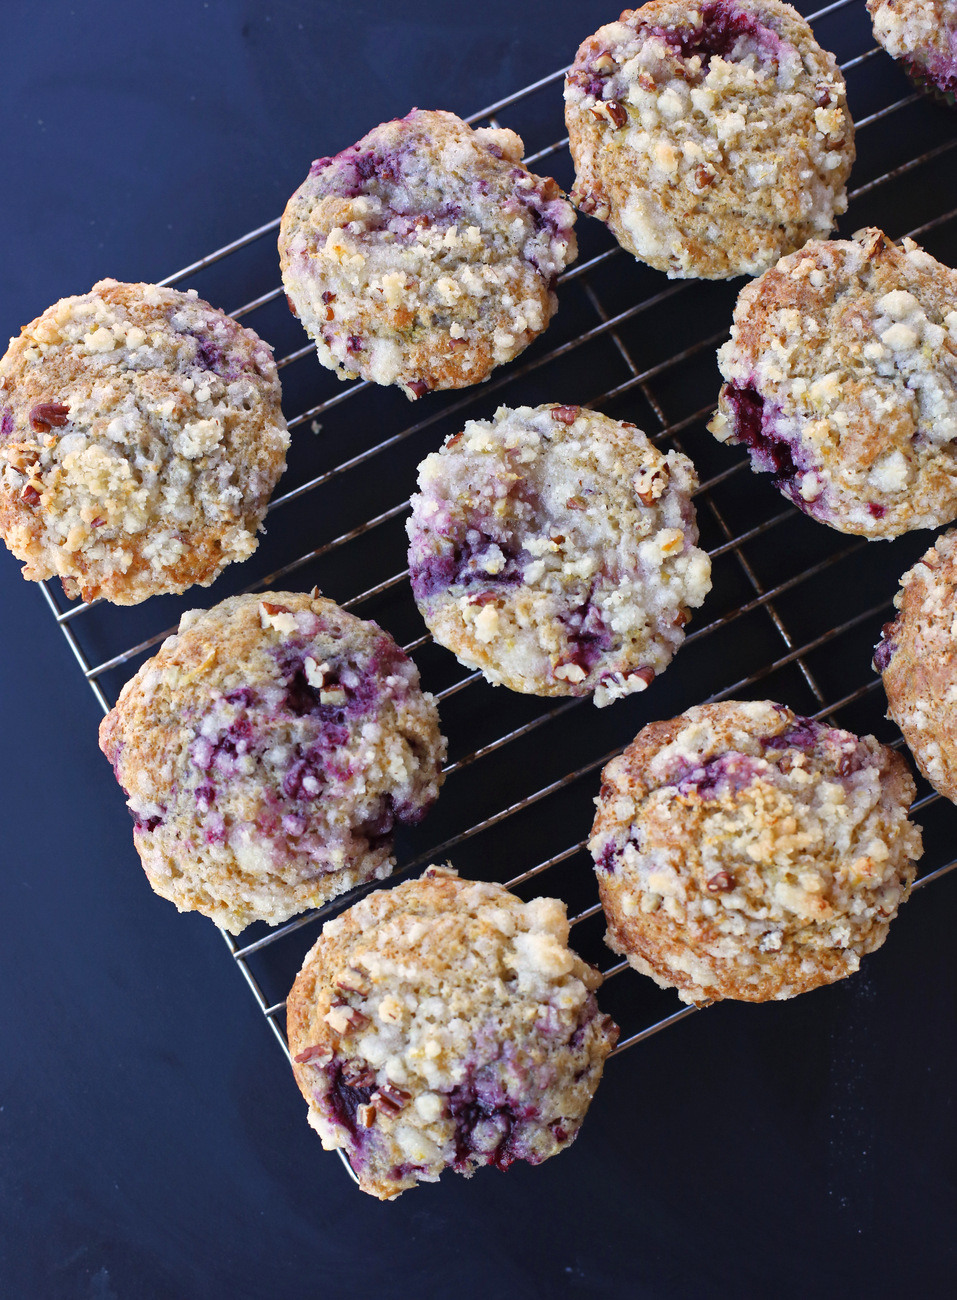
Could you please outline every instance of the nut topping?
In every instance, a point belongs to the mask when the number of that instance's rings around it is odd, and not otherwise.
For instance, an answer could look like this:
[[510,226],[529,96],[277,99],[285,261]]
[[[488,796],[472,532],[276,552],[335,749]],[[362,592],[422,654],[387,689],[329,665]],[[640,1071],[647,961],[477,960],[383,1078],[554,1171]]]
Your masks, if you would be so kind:
[[342,1079],[349,1087],[358,1088],[370,1088],[375,1086],[376,1080],[375,1072],[367,1066],[361,1066],[354,1061],[345,1065],[342,1072]]
[[731,875],[725,871],[720,871],[706,881],[706,889],[712,893],[728,892],[734,888],[734,881]]
[[332,1060],[333,1053],[326,1044],[316,1044],[305,1049],[294,1057],[295,1062],[301,1064],[325,1064]]
[[36,506],[40,500],[40,495],[36,488],[32,483],[28,483],[22,490],[19,497],[29,506]]
[[552,418],[561,422],[567,425],[571,425],[579,417],[581,410],[581,406],[557,406],[552,409],[551,414]]
[[68,421],[70,407],[61,403],[39,403],[33,407],[29,414],[29,423],[34,431],[40,433],[47,433],[54,427],[59,428],[64,427]]
[[608,101],[597,101],[589,110],[596,119],[603,118],[612,124],[615,129],[619,129],[625,125],[628,119],[627,111],[619,102],[612,100]]
[[323,1019],[339,1034],[345,1034],[359,1032],[370,1024],[370,1018],[356,1008],[344,1006],[333,1006]]
[[349,966],[335,978],[335,987],[341,992],[354,992],[362,996],[367,996],[370,990],[370,986],[362,973]]
[[411,1099],[411,1094],[393,1085],[383,1085],[369,1098],[372,1104],[380,1113],[391,1116],[397,1115]]

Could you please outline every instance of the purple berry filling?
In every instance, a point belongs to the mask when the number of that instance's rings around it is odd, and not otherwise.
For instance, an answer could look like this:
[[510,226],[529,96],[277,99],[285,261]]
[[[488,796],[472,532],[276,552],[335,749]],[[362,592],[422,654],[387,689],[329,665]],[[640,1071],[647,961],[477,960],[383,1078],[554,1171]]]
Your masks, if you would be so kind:
[[602,619],[600,610],[590,603],[586,603],[562,618],[570,648],[567,662],[574,663],[590,675],[606,652],[611,648],[612,638]]
[[838,729],[829,727],[803,716],[797,716],[793,727],[777,736],[762,740],[765,750],[799,749],[808,754],[816,752],[820,754],[827,741],[839,745],[842,751],[836,765],[837,776],[848,776],[867,765],[869,758],[867,749],[853,736]]
[[873,658],[873,665],[876,671],[882,674],[887,668],[898,647],[894,638],[897,627],[897,623],[893,621],[883,625],[881,639],[875,648]]
[[736,793],[750,784],[761,769],[759,761],[739,753],[731,752],[712,759],[701,765],[688,767],[673,780],[681,795],[696,795],[705,800],[720,797],[730,793]]
[[[287,724],[290,716],[308,721],[279,778],[279,792],[263,791],[264,805],[257,819],[258,831],[267,836],[302,836],[310,830],[315,802],[335,795],[336,787],[354,777],[356,769],[349,748],[352,731],[348,720],[377,714],[385,697],[400,701],[406,687],[409,658],[384,635],[367,655],[332,657],[323,664],[321,687],[311,684],[304,663],[314,649],[309,641],[286,642],[277,656],[284,692],[277,706],[270,707],[254,689],[240,686],[223,697],[223,703],[233,706],[217,735],[198,734],[191,743],[190,756],[201,777],[194,791],[207,843],[223,843],[228,835],[223,815],[215,809],[218,777],[228,781],[236,772],[238,758],[259,756],[271,747],[275,723]],[[427,813],[429,804],[398,801],[386,792],[375,803],[365,820],[349,833],[368,842],[369,852],[388,845],[396,822],[413,825]],[[333,700],[324,703],[321,695],[330,691]],[[333,633],[336,628],[316,628]]]
[[214,770],[225,775],[231,774],[235,768],[235,759],[249,752],[253,735],[253,725],[247,717],[238,717],[213,741],[203,735],[199,735],[192,743],[190,751],[193,762],[204,774]]
[[528,1147],[522,1132],[524,1122],[538,1116],[538,1108],[507,1097],[500,1080],[479,1080],[470,1072],[464,1081],[448,1094],[449,1111],[455,1122],[453,1169],[465,1173],[477,1162],[505,1170],[518,1158],[537,1164],[540,1159]]
[[730,441],[746,446],[750,455],[752,466],[756,471],[773,473],[773,486],[804,512],[821,517],[824,513],[822,496],[809,503],[801,494],[798,481],[811,466],[805,462],[799,446],[791,439],[781,433],[778,423],[780,409],[767,403],[755,386],[726,383],[722,391],[723,398],[731,408],[734,420],[734,433]]
[[757,52],[767,63],[778,57],[783,43],[777,34],[731,0],[718,0],[700,7],[701,26],[645,27],[645,32],[660,38],[686,61],[697,55],[705,67],[713,56],[732,62],[741,61],[750,53]]
[[922,55],[916,54],[908,58],[904,58],[902,62],[908,74],[919,82],[928,81],[945,97],[957,95],[957,29],[949,31],[950,55],[937,51],[929,51]]
[[225,695],[225,700],[229,703],[248,709],[252,707],[256,702],[257,698],[256,694],[251,688],[243,687],[234,690]]
[[207,783],[196,788],[195,795],[199,808],[201,812],[208,813],[216,795],[216,787],[211,783]]
[[[452,587],[479,584],[484,588],[492,589],[521,582],[523,566],[531,557],[509,545],[508,539],[496,537],[471,527],[465,537],[447,538],[453,545],[437,554],[425,548],[418,538],[414,539],[410,552],[410,576],[414,595],[417,601],[424,601]],[[505,558],[504,567],[494,575],[489,574],[478,564],[493,544],[498,546]]]
[[816,748],[821,739],[831,730],[807,717],[797,716],[793,727],[777,736],[763,740],[762,743],[766,749],[797,748],[809,752]]
[[144,817],[130,809],[134,822],[134,827],[136,831],[147,832],[151,832],[164,823],[164,816],[155,815]]
[[3,408],[2,416],[0,416],[0,438],[6,439],[12,435],[15,423],[12,408],[8,406]]
[[776,433],[774,426],[775,408],[768,408],[763,395],[752,385],[741,387],[730,383],[725,386],[724,395],[733,412],[735,423],[734,440],[748,447],[754,469],[775,474],[775,486],[780,487],[800,473],[794,460],[792,443]]
[[326,1102],[336,1122],[346,1129],[358,1149],[362,1146],[370,1130],[359,1126],[357,1115],[358,1107],[368,1104],[377,1084],[373,1081],[367,1086],[357,1086],[346,1083],[343,1077],[344,1065],[341,1060],[334,1060],[327,1070],[330,1083],[330,1089],[326,1096]]
[[221,375],[224,370],[225,355],[223,349],[212,341],[197,336],[197,349],[195,357],[196,364],[201,368]]
[[596,867],[611,874],[615,871],[618,859],[623,851],[624,846],[620,849],[612,839],[608,839],[599,854],[595,861]]

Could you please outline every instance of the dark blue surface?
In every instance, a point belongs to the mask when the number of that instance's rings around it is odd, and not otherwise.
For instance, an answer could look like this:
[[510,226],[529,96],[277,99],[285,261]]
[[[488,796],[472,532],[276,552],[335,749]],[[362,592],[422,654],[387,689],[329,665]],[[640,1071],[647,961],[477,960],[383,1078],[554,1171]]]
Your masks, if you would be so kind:
[[[357,1192],[305,1123],[305,1107],[267,1028],[213,928],[200,916],[181,917],[150,893],[134,855],[124,801],[95,742],[99,712],[44,604],[4,550],[0,557],[0,1295],[18,1300],[325,1296],[529,1299],[554,1296],[713,1297],[950,1296],[955,1258],[955,875],[915,896],[861,977],[784,1005],[712,1008],[613,1062],[577,1145],[545,1167],[448,1179],[383,1206]],[[180,0],[154,7],[101,4],[7,4],[1,9],[3,166],[0,332],[12,333],[61,295],[87,290],[96,278],[156,279],[277,214],[313,157],[343,148],[376,123],[416,105],[470,112],[558,67],[616,7],[586,0],[456,6],[434,3],[273,4]]]

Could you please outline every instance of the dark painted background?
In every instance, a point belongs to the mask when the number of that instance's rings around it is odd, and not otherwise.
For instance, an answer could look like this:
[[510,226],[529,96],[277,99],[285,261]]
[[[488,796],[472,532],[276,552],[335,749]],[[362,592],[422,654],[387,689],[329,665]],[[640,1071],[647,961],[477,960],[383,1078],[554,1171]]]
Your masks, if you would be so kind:
[[[915,897],[861,977],[783,1006],[719,1006],[613,1061],[578,1144],[545,1167],[453,1178],[384,1206],[358,1193],[312,1133],[284,1060],[210,923],[153,899],[138,868],[121,795],[95,744],[99,713],[41,599],[3,551],[0,577],[0,1295],[21,1298],[382,1296],[555,1297],[939,1296],[953,1294],[955,1191],[954,875]],[[11,334],[61,295],[85,291],[99,276],[154,280],[277,214],[314,157],[342,148],[376,123],[418,105],[470,112],[558,67],[616,7],[596,0],[487,0],[481,5],[168,0],[161,6],[5,3],[1,8],[0,333]]]

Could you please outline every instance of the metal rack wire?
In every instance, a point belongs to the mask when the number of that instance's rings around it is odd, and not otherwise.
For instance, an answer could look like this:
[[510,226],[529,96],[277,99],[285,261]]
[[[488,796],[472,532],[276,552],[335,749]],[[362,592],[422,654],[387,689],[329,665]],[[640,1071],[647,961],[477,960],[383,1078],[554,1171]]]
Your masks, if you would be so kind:
[[[608,964],[596,891],[584,845],[600,769],[648,721],[700,703],[755,692],[772,694],[803,712],[903,744],[884,719],[880,680],[870,671],[870,649],[889,614],[898,577],[930,543],[925,533],[877,549],[811,523],[747,470],[747,457],[718,446],[705,431],[719,382],[712,354],[726,334],[738,285],[672,282],[632,262],[594,221],[578,224],[582,255],[559,283],[562,308],[548,335],[482,386],[415,405],[362,381],[344,386],[320,369],[285,307],[281,285],[263,290],[232,311],[277,345],[294,445],[286,484],[269,506],[269,536],[240,573],[223,575],[203,604],[243,590],[318,584],[347,608],[378,619],[418,658],[424,683],[438,697],[451,747],[444,795],[426,825],[399,841],[395,880],[449,856],[465,875],[501,879],[512,889],[559,894],[569,902],[576,947],[606,971],[606,995],[624,1031],[616,1055],[694,1012],[639,978],[617,981],[628,963]],[[464,674],[422,631],[405,579],[401,527],[418,460],[467,418],[489,416],[493,395],[510,405],[556,400],[596,407],[636,422],[657,442],[688,452],[699,468],[698,518],[714,567],[714,589],[670,672],[649,691],[596,714],[589,702],[550,703],[493,691],[476,672]],[[822,45],[838,51],[857,124],[859,155],[844,232],[872,223],[923,240],[943,261],[957,261],[957,186],[950,151],[957,147],[956,119],[912,93],[873,39],[863,5],[839,0],[809,15]],[[104,713],[144,656],[174,630],[179,611],[199,603],[195,588],[183,602],[165,598],[122,612],[100,602],[64,604],[44,582],[44,598]],[[268,932],[261,925],[225,942],[284,1052],[284,993],[323,920],[356,900],[362,890]],[[567,139],[554,137],[563,68],[475,114],[468,121],[512,126],[538,147],[525,161],[571,183]],[[271,240],[278,218],[167,277],[163,284],[193,283],[213,301],[224,285],[255,288],[278,278]],[[927,848],[919,888],[957,867],[947,854],[957,828],[957,810],[922,783],[914,808],[924,825]],[[920,136],[928,147],[914,156],[909,146]]]

